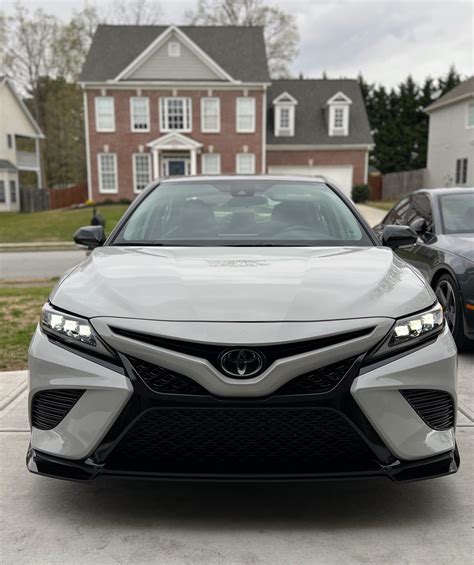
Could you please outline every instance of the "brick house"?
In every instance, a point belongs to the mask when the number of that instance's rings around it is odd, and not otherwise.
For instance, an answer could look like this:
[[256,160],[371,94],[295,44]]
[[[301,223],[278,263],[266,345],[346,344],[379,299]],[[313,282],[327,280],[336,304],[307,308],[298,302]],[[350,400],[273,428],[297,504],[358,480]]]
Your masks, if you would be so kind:
[[84,93],[87,151],[89,196],[95,200],[134,198],[153,178],[192,174],[256,174],[267,173],[325,175],[334,178],[348,194],[354,184],[367,182],[368,154],[372,141],[368,120],[359,86],[356,80],[271,80],[269,76],[262,29],[257,27],[157,26],[104,26],[98,27],[80,78]]

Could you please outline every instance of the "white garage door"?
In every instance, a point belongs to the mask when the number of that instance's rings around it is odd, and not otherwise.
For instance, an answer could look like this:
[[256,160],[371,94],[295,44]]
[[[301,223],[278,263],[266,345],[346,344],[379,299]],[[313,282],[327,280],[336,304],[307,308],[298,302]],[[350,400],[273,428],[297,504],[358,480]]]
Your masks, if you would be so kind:
[[268,167],[268,174],[296,175],[313,176],[323,175],[329,179],[327,180],[333,180],[338,187],[342,189],[347,196],[351,197],[351,193],[353,182],[353,166],[313,166],[315,167],[300,165],[302,166],[292,166],[274,165]]

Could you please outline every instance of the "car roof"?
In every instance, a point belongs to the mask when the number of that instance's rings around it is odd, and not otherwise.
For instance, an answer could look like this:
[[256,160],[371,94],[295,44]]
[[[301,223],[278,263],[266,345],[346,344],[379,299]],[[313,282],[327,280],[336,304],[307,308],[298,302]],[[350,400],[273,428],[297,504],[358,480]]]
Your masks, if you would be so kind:
[[312,176],[284,175],[206,175],[198,175],[194,176],[182,176],[173,178],[159,179],[160,183],[189,182],[207,180],[205,181],[230,180],[254,180],[258,181],[262,180],[279,181],[289,181],[322,182],[326,183],[330,182],[325,176],[319,175]]
[[452,187],[448,188],[439,188],[421,189],[412,193],[414,194],[422,192],[424,193],[428,193],[436,195],[440,195],[458,193],[474,193],[474,187]]

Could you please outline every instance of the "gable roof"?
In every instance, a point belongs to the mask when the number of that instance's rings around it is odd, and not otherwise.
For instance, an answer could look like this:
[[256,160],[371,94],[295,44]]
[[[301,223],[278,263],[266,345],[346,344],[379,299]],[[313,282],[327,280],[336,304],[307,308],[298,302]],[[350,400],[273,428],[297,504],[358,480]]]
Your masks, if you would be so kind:
[[[262,27],[227,26],[176,26],[235,80],[246,82],[270,82]],[[98,25],[80,77],[80,82],[103,82],[114,79],[162,34],[171,26]]]
[[36,133],[36,137],[40,139],[46,138],[45,137],[38,124],[29,110],[25,103],[16,90],[13,85],[12,81],[6,76],[0,74],[0,87],[5,86],[9,88],[13,96],[16,100],[19,106],[25,115],[31,126]]
[[[282,80],[274,80],[268,90],[267,105],[267,144],[276,145],[330,145],[369,144],[373,143],[369,122],[361,90],[357,80],[347,79],[284,79]],[[298,104],[295,113],[295,135],[291,137],[275,137],[274,132],[273,102],[282,92],[287,92],[295,98]],[[328,130],[326,105],[329,100],[340,92],[347,96],[351,101],[349,120],[349,136],[329,136]]]
[[443,106],[459,101],[470,98],[474,98],[474,76],[473,76],[452,89],[445,94],[439,98],[425,109],[426,112],[429,112]]

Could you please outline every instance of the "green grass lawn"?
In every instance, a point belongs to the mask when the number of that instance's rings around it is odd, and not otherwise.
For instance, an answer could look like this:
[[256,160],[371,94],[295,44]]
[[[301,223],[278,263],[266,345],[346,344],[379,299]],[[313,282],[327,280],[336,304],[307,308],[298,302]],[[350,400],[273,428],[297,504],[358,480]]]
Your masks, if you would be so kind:
[[368,201],[364,204],[380,209],[388,211],[389,210],[393,207],[396,202],[397,201]]
[[[81,226],[89,225],[93,214],[92,207],[77,209],[66,209],[32,213],[2,213],[0,217],[0,243],[10,243],[72,241],[74,232]],[[97,209],[106,221],[106,233],[110,233],[128,206],[119,204],[98,206]]]
[[39,287],[0,287],[0,371],[27,369],[27,354],[29,343],[38,321],[41,309],[51,290],[51,286]]

